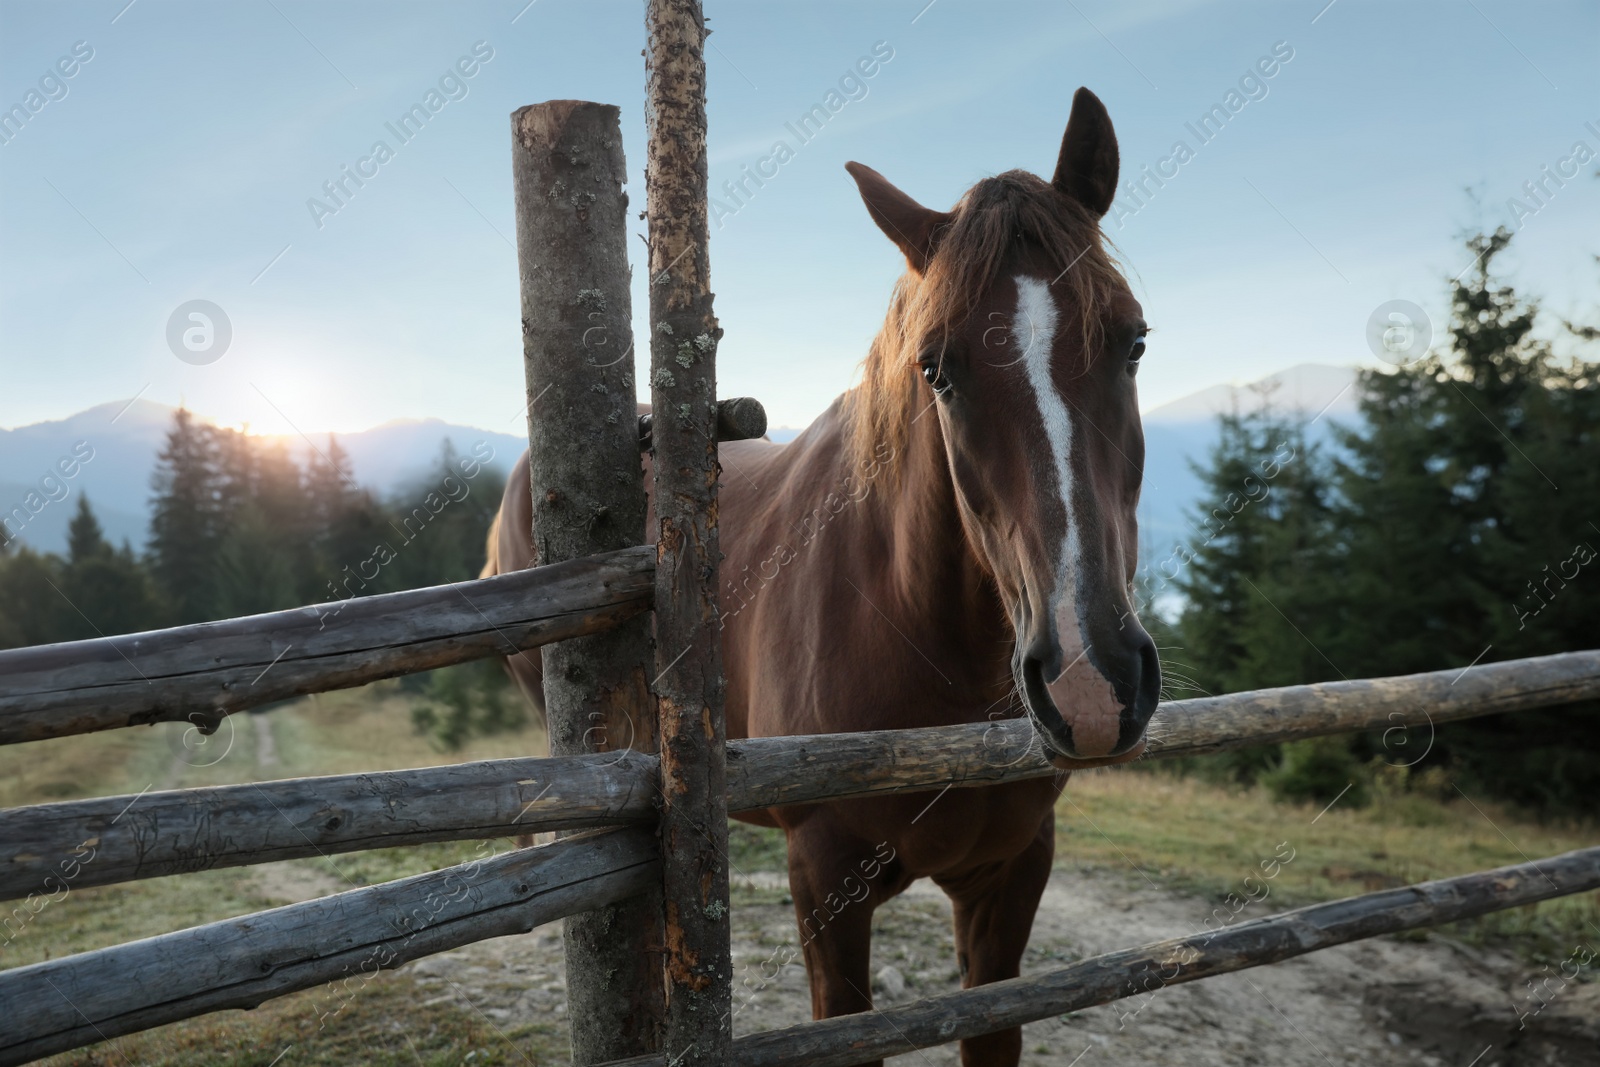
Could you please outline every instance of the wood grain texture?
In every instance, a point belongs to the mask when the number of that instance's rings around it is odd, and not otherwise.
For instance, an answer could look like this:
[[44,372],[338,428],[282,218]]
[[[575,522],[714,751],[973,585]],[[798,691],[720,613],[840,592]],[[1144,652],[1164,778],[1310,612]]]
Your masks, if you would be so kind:
[[536,926],[643,891],[660,879],[655,837],[646,829],[632,828],[559,841],[540,848],[515,850],[442,870],[108,948],[0,972],[0,1065],[15,1064],[222,1008],[249,1008],[275,996],[332,982],[327,1010],[334,1011],[357,995],[374,972],[483,939],[528,931]]
[[705,23],[699,0],[646,0],[646,96],[647,144],[646,177],[649,262],[653,501],[657,517],[656,634],[656,693],[660,742],[661,839],[667,1008],[662,1048],[685,1067],[725,1063],[731,1036],[732,974],[728,896],[724,691],[719,632],[718,429],[716,353],[720,336],[710,288],[707,197]]
[[[744,1067],[841,1067],[997,1031],[1220,974],[1270,964],[1343,943],[1467,918],[1600,887],[1600,848],[1589,848],[1542,860],[1305,907],[1186,938],[1173,939],[1098,956],[1048,974],[1007,980],[884,1009],[812,1022],[743,1037],[734,1042],[731,1063]],[[616,1062],[612,1067],[666,1067],[666,1058],[654,1055]]]
[[385,678],[521,650],[605,630],[647,609],[652,596],[654,558],[648,547],[634,547],[542,568],[452,584],[116,637],[0,651],[0,743],[12,743],[166,721],[188,721],[207,729],[232,712],[312,692],[357,686]]
[[[74,867],[74,886],[109,884],[128,879],[379,847],[651,820],[658,773],[656,757],[637,753],[494,761],[394,772],[298,779],[53,803],[0,811],[0,899],[53,892],[46,884],[86,841],[96,852],[93,862]],[[1161,739],[1149,759],[1199,754],[1256,743],[1362,730],[1411,730],[1394,750],[1410,759],[1428,745],[1430,724],[1600,698],[1600,651],[1582,651],[1406,677],[1257,691],[1166,705],[1151,728]],[[1027,721],[1012,720],[956,727],[733,741],[727,745],[728,808],[748,810],[817,800],[979,785],[1053,774]]]
[[555,829],[592,828],[653,820],[656,759],[640,753],[608,753],[558,758],[503,759],[446,766],[165,791],[30,806],[0,811],[0,899],[52,896],[60,891],[203,870],[441,841],[506,837]]
[[[547,565],[644,543],[646,504],[634,372],[625,161],[617,106],[561,99],[520,109],[512,115],[512,151],[529,442],[528,467],[535,563]],[[580,1066],[657,1049],[663,1011],[660,898],[648,894],[573,916],[563,927],[572,1059]],[[616,749],[656,752],[654,705],[647,672],[653,659],[649,618],[641,615],[608,631],[553,644],[543,651],[543,695],[553,757]]]

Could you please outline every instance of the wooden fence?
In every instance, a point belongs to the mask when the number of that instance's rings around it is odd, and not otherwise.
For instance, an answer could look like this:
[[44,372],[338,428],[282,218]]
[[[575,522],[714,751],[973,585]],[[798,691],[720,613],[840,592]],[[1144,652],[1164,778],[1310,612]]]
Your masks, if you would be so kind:
[[[197,788],[42,804],[0,812],[0,901],[38,892],[71,846],[93,839],[96,857],[72,879],[75,888],[210,869],[424,843],[650,823],[655,819],[659,760],[648,753],[625,751],[546,758],[500,759],[447,766]],[[1172,702],[1162,706],[1150,727],[1150,759],[1198,755],[1257,744],[1358,731],[1415,728],[1421,745],[1430,727],[1466,718],[1600,698],[1600,651],[1586,651],[1394,678],[1327,683]],[[741,811],[820,800],[991,784],[1057,773],[1046,761],[1027,719],[961,726],[732,741],[727,744],[727,809]]]
[[[0,973],[0,1001],[15,1007],[0,1024],[0,1064],[14,1063],[226,1007],[250,1007],[274,996],[352,977],[633,898],[660,884],[660,858],[655,832],[659,760],[641,752],[614,752],[189,789],[46,804],[0,812],[0,899],[47,898],[62,890],[199,870],[434,841],[483,839],[536,830],[590,829],[588,833],[402,880]],[[1143,991],[1155,973],[1165,985],[1266,963],[1347,940],[1444,922],[1600,886],[1600,848],[1512,868],[1372,894],[1234,927],[1220,933],[1101,957],[1052,974],[1002,983],[875,1013],[741,1038],[729,1053],[736,1064],[843,1063],[988,1032]],[[1253,744],[1371,729],[1428,728],[1450,721],[1600,697],[1600,651],[1587,651],[1395,678],[1330,683],[1168,703],[1152,724],[1152,759],[1208,753]],[[952,727],[728,742],[727,810],[992,783],[1053,774],[1026,719]],[[35,650],[0,653],[0,708],[14,700],[7,660]],[[88,842],[92,851],[69,871],[62,865]]]
[[[565,918],[574,1062],[689,1063],[842,1065],[987,1033],[1168,985],[1268,963],[1342,942],[1458,919],[1600,887],[1600,849],[1309,907],[1202,935],[1114,953],[1047,974],[732,1040],[726,868],[716,860],[726,812],[833,799],[987,784],[1053,774],[1028,720],[857,734],[724,741],[716,625],[715,442],[760,434],[765,415],[748,399],[715,403],[715,328],[706,266],[703,25],[697,0],[649,0],[651,359],[676,373],[653,376],[652,402],[683,417],[635,420],[631,362],[601,361],[590,342],[599,315],[608,358],[629,351],[617,109],[563,100],[522,110],[512,117],[529,409],[559,385],[560,414],[529,417],[539,567],[498,577],[129,636],[0,652],[0,744],[172,721],[213,729],[224,715],[290,697],[547,645],[564,681],[547,685],[553,756],[99,798],[0,810],[0,900],[12,900],[8,933],[64,892],[144,878],[401,845],[560,831],[555,843],[0,973],[0,1065],[17,1063],[223,1008],[244,1007],[335,980],[354,981],[427,955]],[[1600,698],[1600,650],[1426,674],[1275,689],[1166,704],[1150,726],[1152,759],[1359,730],[1428,729],[1451,720]],[[643,544],[643,481],[614,476],[642,446],[653,450],[656,499],[666,501],[653,547]],[[593,715],[639,727],[646,744],[595,752],[581,726]],[[582,435],[587,462],[563,463],[551,425]],[[690,375],[672,345],[655,346],[659,336],[701,338]],[[652,685],[641,683],[652,621],[657,638]]]

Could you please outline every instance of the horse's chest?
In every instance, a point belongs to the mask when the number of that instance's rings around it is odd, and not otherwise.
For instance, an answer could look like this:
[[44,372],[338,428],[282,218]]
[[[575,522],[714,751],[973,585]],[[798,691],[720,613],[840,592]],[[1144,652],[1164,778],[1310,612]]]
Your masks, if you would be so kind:
[[912,877],[939,877],[1007,862],[1035,843],[1051,813],[1060,788],[1053,779],[1048,778],[969,789],[949,789],[944,792],[900,798],[915,803],[899,805],[879,823]]

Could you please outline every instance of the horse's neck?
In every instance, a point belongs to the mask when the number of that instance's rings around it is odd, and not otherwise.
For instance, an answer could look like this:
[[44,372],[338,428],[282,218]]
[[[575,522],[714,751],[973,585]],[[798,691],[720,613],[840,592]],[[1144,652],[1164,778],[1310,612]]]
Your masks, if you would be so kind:
[[965,663],[952,665],[952,670],[969,670],[987,680],[998,664],[1008,662],[1013,636],[991,578],[968,539],[961,520],[937,413],[929,410],[911,424],[899,456],[899,470],[885,476],[863,502],[861,518],[891,551],[877,581],[888,586],[881,609],[906,633],[929,631],[958,638],[970,652]]

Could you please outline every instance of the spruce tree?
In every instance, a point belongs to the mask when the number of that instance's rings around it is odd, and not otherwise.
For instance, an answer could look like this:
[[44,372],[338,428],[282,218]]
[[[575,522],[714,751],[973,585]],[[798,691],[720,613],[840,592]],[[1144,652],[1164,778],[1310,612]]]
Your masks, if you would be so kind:
[[[1193,465],[1206,488],[1193,515],[1191,537],[1161,566],[1177,573],[1173,583],[1186,602],[1177,623],[1175,656],[1192,672],[1194,688],[1207,693],[1226,693],[1339,675],[1323,658],[1315,634],[1317,618],[1299,586],[1312,587],[1326,565],[1318,558],[1326,552],[1326,489],[1322,458],[1295,420],[1274,410],[1266,393],[1258,408],[1248,413],[1233,412],[1219,417],[1219,438],[1206,465]],[[1280,746],[1266,744],[1226,753],[1189,764],[1209,776],[1249,781],[1279,765]]]
[[396,550],[395,562],[389,567],[391,588],[411,588],[475,578],[482,569],[487,532],[500,503],[506,481],[498,469],[463,458],[448,439],[443,439],[437,457],[426,473],[406,486],[392,501],[390,542]]
[[303,498],[300,471],[281,443],[267,444],[236,430],[213,429],[220,475],[215,610],[217,617],[243,616],[296,606],[302,602],[301,587],[308,584],[304,573],[310,566],[308,509]]
[[13,546],[0,560],[0,647],[19,647],[63,640],[79,625],[76,614],[63,595],[60,557],[38,553],[22,542]]
[[[1318,463],[1305,466],[1312,481],[1278,480],[1268,507],[1238,515],[1223,534],[1197,540],[1191,572],[1181,587],[1188,600],[1181,627],[1189,658],[1207,688],[1223,691],[1302,682],[1466,668],[1471,664],[1592,647],[1600,625],[1600,539],[1593,502],[1600,498],[1600,365],[1579,353],[1562,359],[1536,330],[1540,310],[1496,276],[1497,259],[1512,238],[1505,230],[1469,239],[1476,266],[1451,286],[1451,318],[1446,344],[1410,367],[1362,372],[1359,423],[1340,434],[1327,484],[1319,486]],[[1407,733],[1403,752],[1378,735],[1347,740],[1342,752],[1409,765],[1426,749],[1428,763],[1446,765],[1462,787],[1541,807],[1580,808],[1600,789],[1600,713],[1592,704],[1470,721]],[[1205,472],[1211,510],[1263,450],[1246,425],[1224,419],[1222,443]],[[1283,792],[1313,795],[1341,777],[1339,742],[1320,742],[1316,751],[1293,751],[1271,778]],[[1571,330],[1580,347],[1594,337]]]
[[1294,422],[1265,404],[1255,412],[1225,414],[1219,418],[1220,436],[1207,465],[1194,465],[1206,488],[1194,513],[1191,537],[1166,566],[1177,573],[1172,583],[1187,601],[1179,625],[1184,650],[1202,690],[1217,693],[1307,680],[1304,675],[1338,674],[1321,656],[1308,632],[1315,627],[1314,613],[1284,609],[1290,590],[1307,582],[1325,545],[1325,488],[1321,457]]
[[[1413,367],[1364,375],[1363,428],[1345,439],[1350,459],[1339,467],[1339,539],[1348,546],[1342,612],[1332,640],[1340,658],[1363,676],[1408,673],[1593,647],[1600,630],[1600,556],[1593,501],[1600,498],[1600,390],[1597,364],[1580,356],[1558,360],[1549,341],[1535,332],[1540,309],[1496,276],[1496,261],[1513,237],[1504,229],[1468,240],[1477,266],[1452,284],[1449,343]],[[1592,704],[1463,722],[1440,728],[1429,760],[1449,765],[1463,786],[1540,807],[1576,807],[1600,788],[1600,716]]]
[[187,623],[213,618],[217,599],[216,559],[221,537],[222,480],[214,441],[208,427],[196,421],[186,409],[180,408],[175,414],[152,481],[154,491],[149,548],[151,572],[157,586],[171,606],[176,622]]
[[93,512],[86,495],[80,495],[74,516],[68,525],[68,562],[73,565],[81,565],[89,560],[110,554],[110,545],[105,541],[101,525]]
[[219,543],[216,559],[217,589],[217,617],[237,617],[299,606],[303,599],[300,593],[301,580],[295,571],[296,543],[289,540],[293,533],[271,520],[266,511],[257,501],[252,500],[240,504],[232,511]]
[[63,627],[54,639],[73,640],[130,633],[158,628],[166,622],[147,572],[126,543],[116,551],[102,541],[98,549],[80,557],[75,555],[61,570],[61,587],[74,610],[63,615]]

